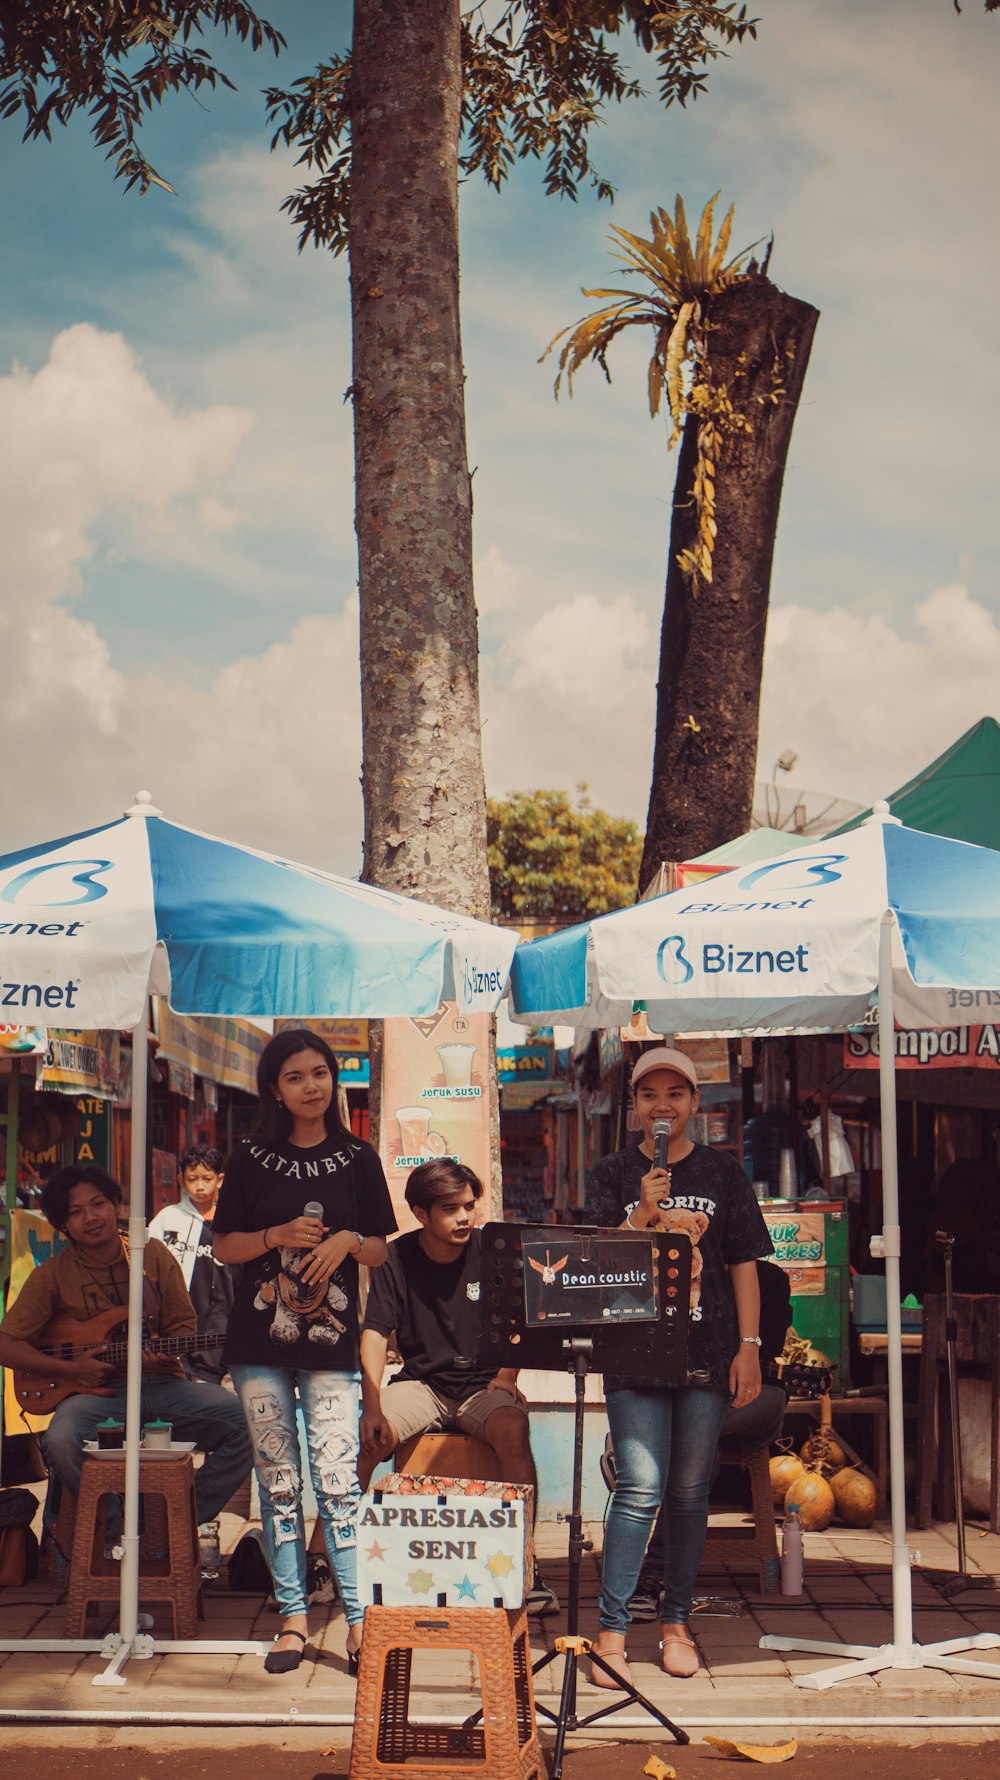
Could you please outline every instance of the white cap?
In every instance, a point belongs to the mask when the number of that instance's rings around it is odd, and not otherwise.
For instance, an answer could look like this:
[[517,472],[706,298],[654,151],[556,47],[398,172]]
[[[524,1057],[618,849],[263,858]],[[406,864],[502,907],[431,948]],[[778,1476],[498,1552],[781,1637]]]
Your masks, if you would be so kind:
[[667,1069],[674,1071],[686,1079],[695,1091],[698,1087],[697,1069],[691,1058],[677,1050],[661,1046],[646,1051],[640,1056],[633,1069],[631,1077],[632,1090],[644,1076],[656,1070]]

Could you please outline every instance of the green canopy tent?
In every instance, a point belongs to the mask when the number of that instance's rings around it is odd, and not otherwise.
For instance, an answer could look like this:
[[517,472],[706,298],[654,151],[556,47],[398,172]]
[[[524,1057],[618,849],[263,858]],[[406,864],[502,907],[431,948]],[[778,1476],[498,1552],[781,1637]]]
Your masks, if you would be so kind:
[[[984,717],[932,762],[887,798],[892,814],[909,828],[1000,850],[1000,725],[991,717]],[[868,819],[873,812],[868,808],[832,832],[836,835],[855,828]]]

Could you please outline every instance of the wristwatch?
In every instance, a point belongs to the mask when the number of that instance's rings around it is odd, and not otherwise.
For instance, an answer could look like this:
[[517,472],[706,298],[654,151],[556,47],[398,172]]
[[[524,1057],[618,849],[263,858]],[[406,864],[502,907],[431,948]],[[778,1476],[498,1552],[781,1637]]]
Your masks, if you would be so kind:
[[759,1348],[762,1344],[760,1335],[744,1335],[740,1337],[740,1344],[752,1344]]
[[354,1235],[356,1242],[356,1246],[352,1253],[356,1256],[359,1255],[364,1246],[367,1239],[365,1235],[358,1231],[354,1231]]

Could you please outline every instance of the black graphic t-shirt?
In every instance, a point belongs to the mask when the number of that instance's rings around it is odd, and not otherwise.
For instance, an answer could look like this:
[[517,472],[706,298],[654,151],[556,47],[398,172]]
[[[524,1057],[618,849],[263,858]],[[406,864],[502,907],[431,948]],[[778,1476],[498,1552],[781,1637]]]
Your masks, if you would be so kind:
[[[689,1235],[692,1243],[692,1274],[688,1364],[689,1382],[728,1391],[729,1368],[739,1343],[737,1314],[727,1267],[765,1257],[773,1252],[768,1230],[749,1182],[732,1154],[696,1144],[688,1156],[671,1166],[671,1198],[660,1201],[667,1227]],[[637,1145],[598,1160],[588,1176],[585,1223],[616,1228],[639,1203],[641,1179],[653,1166]],[[649,1380],[607,1377],[605,1388],[650,1388]]]
[[[386,1236],[397,1227],[380,1161],[371,1147],[345,1135],[306,1149],[286,1143],[271,1148],[254,1138],[239,1145],[229,1158],[213,1224],[214,1232],[253,1231],[285,1223],[302,1214],[309,1201],[323,1204],[323,1221],[331,1231],[347,1229],[369,1236]],[[292,1370],[356,1371],[358,1364],[358,1265],[350,1255],[327,1281],[305,1286],[299,1276],[312,1251],[280,1248],[243,1264],[223,1353],[224,1364],[279,1366]]]
[[404,1367],[394,1376],[400,1380],[424,1380],[441,1395],[460,1400],[486,1387],[498,1369],[483,1369],[475,1364],[480,1324],[481,1236],[475,1229],[467,1246],[454,1261],[438,1263],[427,1257],[420,1243],[420,1231],[409,1231],[391,1243],[386,1264],[373,1274],[363,1325],[387,1337],[395,1332]]

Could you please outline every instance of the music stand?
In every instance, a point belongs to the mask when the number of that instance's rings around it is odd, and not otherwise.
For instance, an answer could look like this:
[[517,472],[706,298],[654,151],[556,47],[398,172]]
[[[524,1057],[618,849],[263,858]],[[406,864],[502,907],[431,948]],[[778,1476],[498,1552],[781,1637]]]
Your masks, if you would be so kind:
[[[676,1385],[685,1383],[691,1263],[691,1241],[679,1233],[496,1223],[482,1229],[482,1287],[479,1362],[492,1368],[567,1369],[574,1373],[574,1442],[572,1504],[569,1518],[567,1632],[532,1668],[535,1675],[563,1655],[565,1662],[558,1714],[536,1703],[536,1710],[556,1726],[552,1777],[560,1780],[566,1733],[588,1726],[636,1702],[666,1729],[680,1745],[690,1737],[631,1684],[621,1683],[620,1695],[600,1709],[580,1718],[576,1710],[577,1666],[590,1644],[579,1636],[580,1577],[583,1552],[591,1547],[582,1532],[582,1482],[586,1377],[591,1367]],[[591,1661],[620,1683],[621,1679],[598,1653],[590,1650]]]

